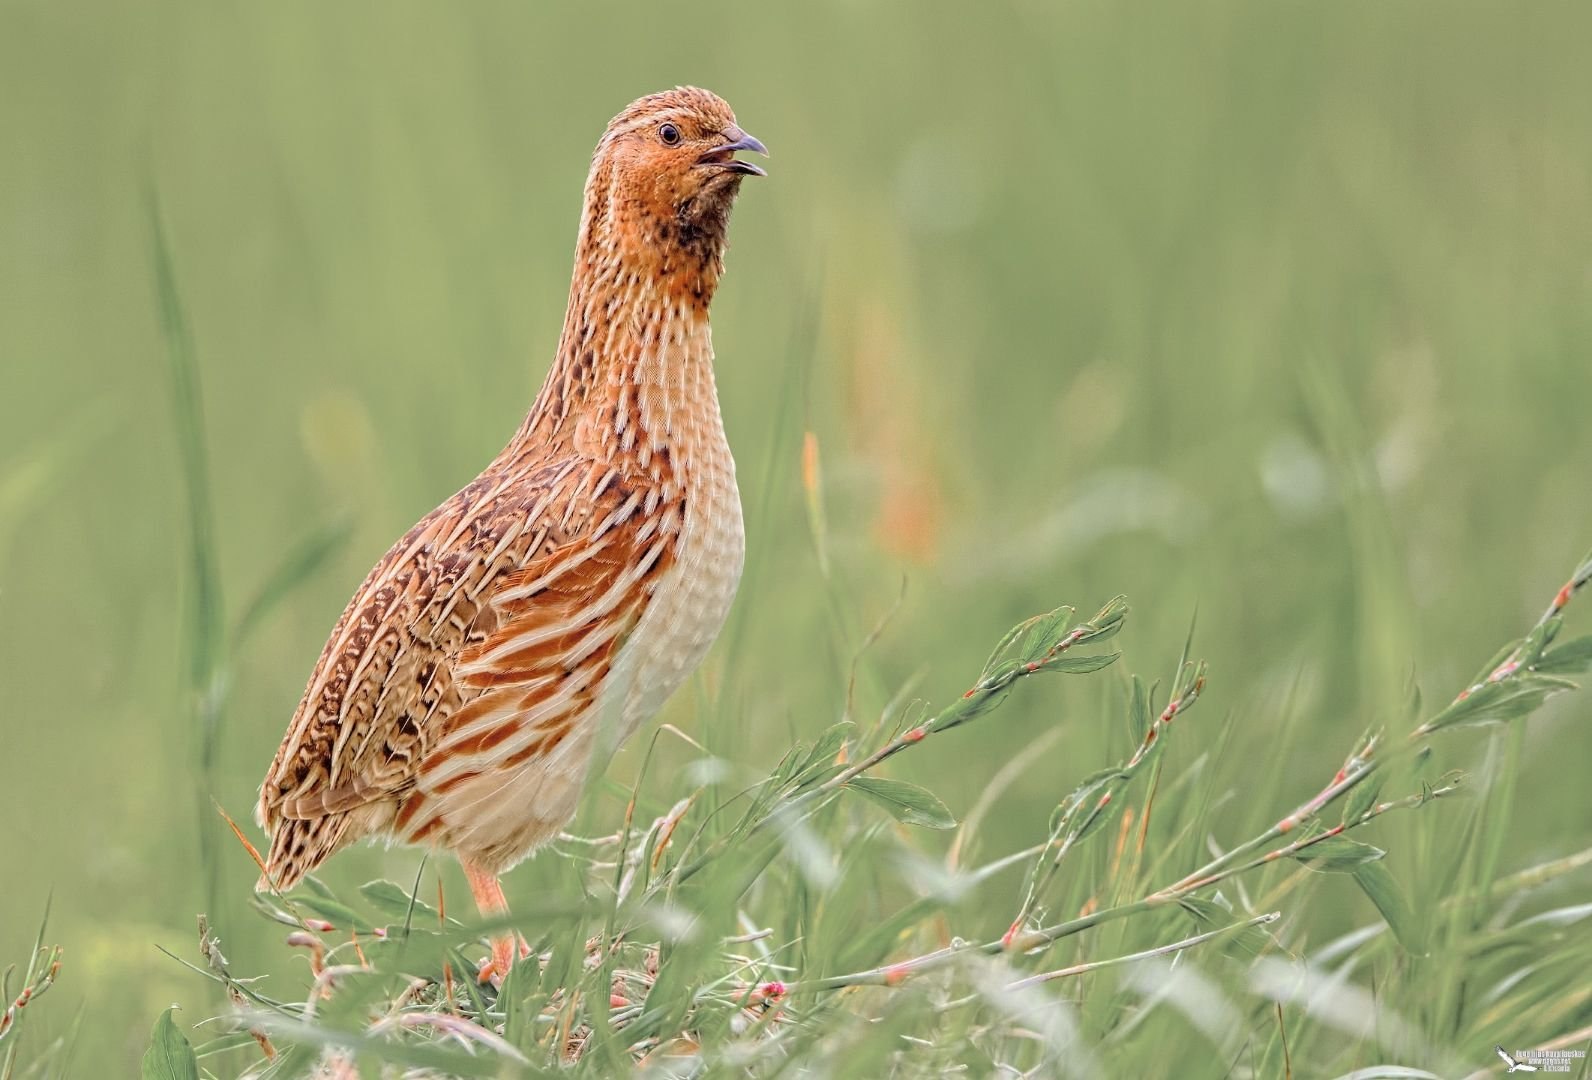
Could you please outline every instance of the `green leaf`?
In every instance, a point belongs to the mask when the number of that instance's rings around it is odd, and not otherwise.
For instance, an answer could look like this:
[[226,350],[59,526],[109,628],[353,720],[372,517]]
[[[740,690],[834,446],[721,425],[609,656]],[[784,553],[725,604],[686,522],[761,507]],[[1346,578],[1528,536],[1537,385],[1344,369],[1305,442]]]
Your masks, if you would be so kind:
[[796,778],[791,787],[791,791],[806,791],[825,783],[844,772],[848,766],[840,764],[828,764],[820,767],[816,766],[805,771]]
[[1416,955],[1426,955],[1423,923],[1416,919],[1401,888],[1384,865],[1373,861],[1360,864],[1351,870],[1356,881],[1380,912],[1396,938],[1405,949]]
[[782,788],[796,775],[800,763],[803,759],[803,745],[798,743],[785,753],[771,775],[770,780],[775,791]]
[[1470,681],[1470,685],[1485,683],[1489,676],[1512,655],[1513,655],[1522,643],[1521,640],[1517,639],[1504,644],[1486,663]]
[[1520,647],[1518,659],[1523,666],[1532,667],[1551,644],[1562,626],[1563,620],[1559,615],[1544,621],[1531,631],[1523,640]]
[[371,905],[387,917],[401,922],[412,915],[417,920],[424,917],[435,925],[439,917],[437,910],[424,902],[412,898],[408,891],[393,881],[378,879],[366,883],[360,887],[360,892]]
[[1108,639],[1120,631],[1130,609],[1125,596],[1119,595],[1113,598],[1093,617],[1088,622],[1088,629],[1081,642],[1098,643]]
[[1149,704],[1149,694],[1142,678],[1136,674],[1131,677],[1131,697],[1129,711],[1130,730],[1135,745],[1142,743],[1152,721]]
[[1532,666],[1535,672],[1551,674],[1592,674],[1592,635],[1572,640],[1564,644],[1548,650]]
[[1213,924],[1225,921],[1230,914],[1227,909],[1211,900],[1190,895],[1178,899],[1177,904],[1191,915],[1199,925]]
[[198,1080],[199,1073],[196,1056],[190,1043],[173,1022],[172,1016],[175,1006],[163,1012],[153,1028],[150,1043],[143,1056],[141,1064],[141,1080]]
[[1032,661],[1040,659],[1063,638],[1075,612],[1074,608],[1065,605],[1031,621],[1016,651],[1019,658],[1025,661]]
[[992,650],[981,671],[980,681],[986,679],[1015,641],[1033,626],[1048,616],[1035,616],[1013,627],[1005,633]]
[[1356,868],[1382,859],[1386,853],[1382,849],[1341,836],[1335,836],[1314,843],[1296,853],[1293,858],[1308,865],[1311,869],[1323,872],[1353,872]]
[[[1169,702],[1173,700],[1185,699],[1196,686],[1202,685],[1207,675],[1207,663],[1203,660],[1185,662],[1179,670],[1177,677],[1173,681]],[[1184,708],[1190,703],[1185,701]]]
[[1451,704],[1424,726],[1428,732],[1451,727],[1502,723],[1525,716],[1534,711],[1548,698],[1563,691],[1576,688],[1576,684],[1567,680],[1547,675],[1523,674],[1502,681],[1485,683],[1465,697]]
[[1419,686],[1412,677],[1408,685],[1405,702],[1405,718],[1408,725],[1412,727],[1419,723],[1422,707],[1423,696]]
[[315,875],[307,873],[302,880],[302,885],[327,900],[336,900],[336,893]]
[[369,933],[373,928],[371,923],[357,914],[353,909],[340,902],[312,894],[298,893],[288,898],[298,907],[307,910],[316,916],[332,923],[337,930],[353,930],[363,933]]
[[1119,653],[1074,656],[1069,653],[1064,653],[1045,663],[1039,670],[1066,673],[1088,673],[1100,670],[1114,663],[1120,657]]
[[859,777],[848,782],[847,786],[858,790],[882,806],[901,822],[935,829],[950,829],[956,827],[957,821],[942,801],[931,792],[917,785],[898,780],[873,777]]
[[[1210,899],[1186,895],[1178,900],[1178,905],[1191,915],[1198,929],[1203,931],[1233,924],[1236,916],[1224,900]],[[1221,951],[1230,956],[1252,959],[1260,954],[1272,940],[1271,934],[1260,924],[1242,930],[1232,935],[1224,942]]]
[[849,721],[842,721],[825,730],[818,738],[797,769],[797,774],[803,783],[810,782],[808,772],[816,767],[828,768],[832,764],[854,729],[854,724]]
[[1055,836],[1079,811],[1094,805],[1101,793],[1126,775],[1118,768],[1113,767],[1098,771],[1085,778],[1052,812],[1049,822],[1050,833]]
[[1357,821],[1377,805],[1385,777],[1378,775],[1374,775],[1364,780],[1351,791],[1345,805],[1342,820],[1346,825]]

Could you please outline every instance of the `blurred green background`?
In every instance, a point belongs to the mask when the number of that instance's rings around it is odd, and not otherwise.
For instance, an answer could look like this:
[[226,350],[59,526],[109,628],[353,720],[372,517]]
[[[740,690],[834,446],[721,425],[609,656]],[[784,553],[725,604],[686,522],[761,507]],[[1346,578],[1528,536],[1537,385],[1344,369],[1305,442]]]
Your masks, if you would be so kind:
[[[182,642],[193,585],[176,421],[154,282],[145,187],[157,192],[200,365],[221,578],[230,620],[296,543],[338,521],[352,529],[333,559],[287,598],[237,659],[220,731],[215,796],[241,823],[330,625],[368,566],[405,527],[474,474],[508,437],[539,386],[560,326],[585,165],[606,120],[636,95],[684,82],[716,89],[772,151],[769,180],[744,185],[714,319],[721,396],[750,526],[748,568],[730,634],[665,716],[728,756],[761,765],[838,718],[853,652],[908,582],[905,601],[864,665],[857,710],[868,717],[902,685],[934,701],[960,690],[1002,629],[1063,600],[1091,609],[1118,591],[1133,601],[1123,670],[1168,675],[1193,620],[1213,681],[1174,761],[1203,763],[1227,805],[1228,842],[1315,789],[1367,723],[1396,715],[1412,673],[1437,701],[1535,616],[1592,539],[1592,63],[1592,8],[1580,3],[829,3],[807,5],[6,3],[0,13],[0,671],[0,960],[23,959],[52,889],[51,935],[69,951],[40,1030],[58,1033],[86,1006],[75,1071],[122,1076],[160,1007],[183,1000],[188,1024],[206,1016],[206,986],[154,948],[190,955],[206,880],[198,862],[196,740]],[[901,765],[964,814],[993,773],[1058,724],[1060,740],[1000,803],[984,834],[991,851],[1039,840],[1049,808],[1122,737],[1107,680],[1050,682]],[[1592,818],[1590,699],[1562,698],[1526,732],[1503,869],[1584,847]],[[236,969],[286,976],[276,929],[244,908],[254,869],[229,841],[213,917]],[[416,855],[362,847],[330,863],[330,882],[412,877]],[[1320,890],[1318,940],[1375,916],[1348,885]],[[825,577],[800,477],[804,431],[821,451]],[[510,875],[511,898],[558,879],[542,859]],[[1475,762],[1489,736],[1465,733],[1445,744],[1456,765]],[[585,823],[611,828],[621,804],[599,796]],[[1455,835],[1473,809],[1429,808]],[[1390,862],[1419,891],[1421,864]]]

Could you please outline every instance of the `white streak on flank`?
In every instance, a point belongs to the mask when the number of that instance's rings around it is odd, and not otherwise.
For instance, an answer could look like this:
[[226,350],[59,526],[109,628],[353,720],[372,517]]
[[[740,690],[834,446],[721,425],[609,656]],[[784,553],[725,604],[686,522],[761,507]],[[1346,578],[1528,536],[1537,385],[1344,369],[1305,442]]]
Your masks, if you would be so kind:
[[[492,567],[497,561],[522,534],[527,526],[534,522],[539,515],[533,513],[513,521],[483,560],[486,566]],[[472,592],[472,597],[489,578],[484,575],[481,581]]]
[[437,770],[436,778],[427,781],[438,784],[448,776],[461,772],[492,769],[495,761],[500,761],[522,751],[532,742],[546,733],[552,724],[567,714],[576,695],[584,692],[595,673],[595,666],[584,669],[585,679],[580,679],[574,674],[564,680],[556,692],[538,700],[530,709],[513,717],[513,734],[489,748],[469,755],[454,754]]
[[502,589],[494,597],[494,602],[501,605],[527,599],[544,590],[566,572],[581,565],[603,551],[611,538],[597,538],[590,544],[572,551],[540,576],[527,582]]
[[616,525],[632,518],[641,503],[642,495],[640,491],[632,491],[627,499],[604,518],[593,531],[592,536],[594,540],[605,537]]
[[465,675],[490,672],[514,653],[565,635],[588,625],[597,626],[626,598],[628,579],[623,577],[594,603],[557,621],[537,624],[534,628],[512,636],[468,665],[461,665],[460,672]]
[[[556,686],[563,676],[560,665],[558,670],[552,670],[522,684],[512,684],[491,690],[476,701],[489,701],[490,707],[464,724],[448,732],[438,747],[445,750],[497,727],[501,721],[509,720],[517,727],[533,726],[548,715],[550,704],[568,698],[570,678],[562,678],[563,684],[526,708],[527,697]],[[435,771],[438,776],[447,774],[449,762],[439,762]],[[485,752],[489,757],[501,753],[500,744]]]

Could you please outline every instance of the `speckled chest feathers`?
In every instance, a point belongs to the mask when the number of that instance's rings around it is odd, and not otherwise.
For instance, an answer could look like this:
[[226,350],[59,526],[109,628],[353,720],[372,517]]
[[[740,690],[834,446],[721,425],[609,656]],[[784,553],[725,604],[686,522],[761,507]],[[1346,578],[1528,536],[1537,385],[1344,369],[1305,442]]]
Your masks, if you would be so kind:
[[725,229],[739,176],[703,184],[693,200],[649,190],[619,176],[605,138],[588,180],[567,315],[554,365],[519,432],[479,476],[418,523],[388,551],[357,591],[327,642],[261,792],[257,818],[272,835],[267,876],[287,888],[339,847],[368,834],[452,849],[476,867],[499,872],[557,833],[574,811],[595,746],[622,739],[653,715],[699,664],[723,624],[740,577],[744,544],[736,477],[717,402],[708,311],[722,269]]

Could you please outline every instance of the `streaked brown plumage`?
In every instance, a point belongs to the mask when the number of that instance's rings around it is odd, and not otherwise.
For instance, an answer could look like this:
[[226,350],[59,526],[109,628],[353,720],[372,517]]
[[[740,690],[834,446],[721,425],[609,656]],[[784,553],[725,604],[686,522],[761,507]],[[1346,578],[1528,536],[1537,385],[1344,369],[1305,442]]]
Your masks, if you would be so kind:
[[[739,498],[715,392],[708,310],[721,274],[730,211],[742,177],[762,171],[733,155],[763,146],[738,128],[728,104],[703,89],[681,88],[637,100],[612,121],[595,151],[586,187],[567,314],[553,367],[518,433],[476,479],[425,517],[387,552],[359,588],[330,636],[263,785],[256,817],[271,837],[266,876],[287,889],[343,845],[373,834],[456,852],[485,911],[503,908],[496,877],[553,835],[571,818],[602,725],[619,741],[653,714],[700,661],[722,624],[740,576],[744,543]],[[494,943],[493,969],[502,975],[512,955],[508,941]]]

